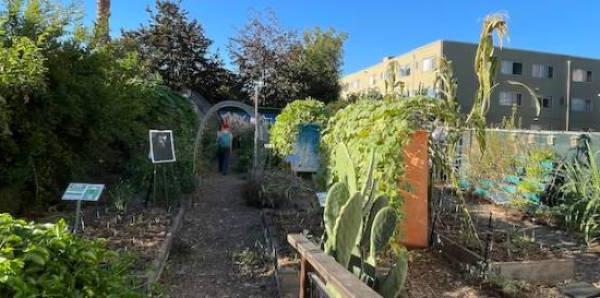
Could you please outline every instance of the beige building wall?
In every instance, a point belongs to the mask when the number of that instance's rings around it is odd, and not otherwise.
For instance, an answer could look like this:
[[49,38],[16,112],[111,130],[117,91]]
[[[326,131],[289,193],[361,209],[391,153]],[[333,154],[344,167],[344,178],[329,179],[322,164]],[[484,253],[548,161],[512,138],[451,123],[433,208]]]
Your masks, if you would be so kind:
[[[522,82],[534,89],[541,98],[543,105],[539,119],[535,119],[535,108],[532,98],[524,88],[508,85],[502,85],[495,89],[491,96],[492,103],[487,118],[490,125],[498,125],[503,118],[511,115],[513,103],[518,105],[517,115],[523,129],[565,130],[567,108],[567,61],[571,61],[572,76],[571,81],[571,97],[570,130],[584,130],[591,129],[600,132],[600,60],[532,51],[504,48],[495,50],[501,62],[496,78],[497,82],[509,80]],[[474,70],[474,58],[477,44],[448,41],[436,41],[400,56],[385,59],[381,62],[364,70],[348,75],[341,80],[343,90],[342,96],[364,93],[373,90],[383,93],[385,89],[385,72],[390,61],[396,61],[403,65],[410,65],[411,71],[409,75],[399,77],[405,84],[411,95],[415,95],[417,90],[425,90],[425,93],[435,97],[436,92],[432,89],[435,79],[434,71],[438,59],[443,56],[452,61],[459,87],[457,96],[463,113],[470,111],[477,86],[477,82]],[[435,62],[432,70],[424,66],[424,60],[432,56]]]
[[348,75],[341,79],[342,89],[342,98],[350,94],[363,94],[370,91],[385,92],[385,84],[386,74],[392,61],[396,61],[403,71],[396,73],[396,79],[403,82],[406,95],[414,95],[419,91],[427,93],[427,90],[432,93],[435,79],[434,71],[441,56],[442,45],[442,41],[437,41],[430,44],[423,46],[405,54],[395,57],[386,57],[380,63],[357,72]]

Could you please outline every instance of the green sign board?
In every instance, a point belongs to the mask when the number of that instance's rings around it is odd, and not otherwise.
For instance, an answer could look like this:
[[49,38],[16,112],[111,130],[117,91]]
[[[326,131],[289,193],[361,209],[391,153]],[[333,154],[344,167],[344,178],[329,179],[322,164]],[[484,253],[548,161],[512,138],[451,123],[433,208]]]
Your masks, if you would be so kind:
[[101,194],[104,189],[104,184],[97,184],[75,183],[70,183],[68,187],[63,195],[62,200],[88,201],[98,201]]

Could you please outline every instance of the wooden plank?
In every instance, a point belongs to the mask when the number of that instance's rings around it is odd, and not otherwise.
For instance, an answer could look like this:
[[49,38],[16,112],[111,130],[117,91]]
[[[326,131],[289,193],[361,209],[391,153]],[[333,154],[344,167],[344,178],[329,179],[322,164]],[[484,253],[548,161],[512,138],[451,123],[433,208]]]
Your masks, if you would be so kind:
[[152,285],[158,281],[163,271],[169,256],[169,254],[175,235],[182,225],[185,212],[184,204],[189,200],[185,199],[182,201],[184,202],[180,207],[177,214],[174,219],[159,250],[158,256],[153,262],[150,269],[147,274],[146,284],[148,291]]
[[[550,260],[528,261],[500,262],[494,262],[490,263],[490,270],[496,275],[515,280],[522,280],[531,282],[552,283],[561,282],[575,277],[575,263],[573,259],[548,259]],[[484,261],[480,255],[472,251],[442,235],[436,234],[440,243],[436,244],[450,261],[474,265]]]
[[400,179],[400,187],[399,192],[403,199],[402,210],[404,215],[397,226],[402,233],[397,233],[399,242],[410,249],[417,248],[425,248],[429,247],[429,177],[430,173],[429,164],[429,154],[428,147],[429,133],[423,129],[412,133],[410,137],[410,141],[404,146],[402,154],[405,162],[405,170],[403,175]]
[[553,283],[562,282],[575,277],[575,263],[573,259],[555,259],[553,260],[530,261],[510,262],[495,262],[490,264],[492,271],[496,274],[510,279],[523,280],[531,282]]
[[483,261],[483,258],[478,254],[472,251],[450,239],[442,235],[435,233],[434,239],[439,239],[439,243],[436,243],[436,246],[440,248],[442,252],[450,261],[464,263],[474,265],[479,263]]
[[331,284],[339,291],[342,297],[359,298],[381,297],[379,294],[362,282],[353,274],[341,265],[332,257],[326,254],[322,251],[302,234],[288,234],[288,242],[301,254],[302,263],[306,262],[301,270],[300,279],[301,284],[300,297],[305,294],[305,284],[308,272],[315,272],[327,285]]

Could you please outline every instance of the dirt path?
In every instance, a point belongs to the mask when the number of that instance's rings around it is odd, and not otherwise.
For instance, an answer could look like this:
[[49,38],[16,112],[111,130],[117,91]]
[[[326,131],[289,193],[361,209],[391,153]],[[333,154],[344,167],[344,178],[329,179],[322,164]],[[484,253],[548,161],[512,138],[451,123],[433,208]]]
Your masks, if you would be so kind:
[[277,297],[277,292],[272,271],[268,267],[258,268],[249,273],[245,269],[243,274],[234,257],[245,249],[249,252],[258,252],[263,238],[260,210],[245,206],[242,197],[243,180],[235,176],[227,176],[213,175],[204,180],[191,208],[186,211],[184,223],[176,240],[162,281],[170,297]]

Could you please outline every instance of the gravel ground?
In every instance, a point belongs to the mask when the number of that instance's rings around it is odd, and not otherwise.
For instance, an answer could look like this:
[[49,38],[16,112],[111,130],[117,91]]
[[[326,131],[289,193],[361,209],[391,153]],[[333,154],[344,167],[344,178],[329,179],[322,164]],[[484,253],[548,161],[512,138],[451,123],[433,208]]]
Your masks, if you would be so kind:
[[256,250],[257,244],[263,241],[263,234],[260,211],[244,204],[241,191],[244,184],[243,180],[236,176],[226,176],[214,175],[206,178],[194,199],[192,206],[186,213],[183,225],[175,241],[166,270],[161,281],[169,297],[277,297],[277,291],[273,271],[269,264],[249,274],[236,263],[233,256],[245,249]]

